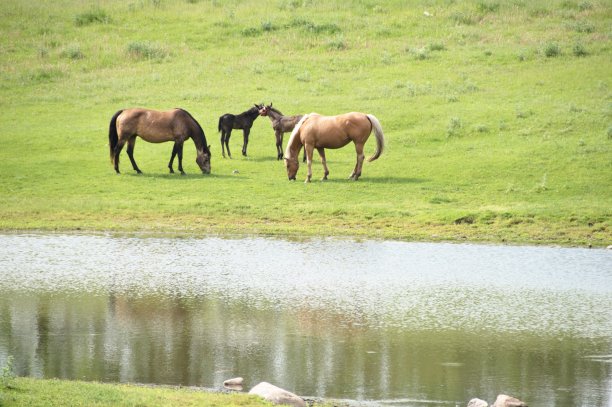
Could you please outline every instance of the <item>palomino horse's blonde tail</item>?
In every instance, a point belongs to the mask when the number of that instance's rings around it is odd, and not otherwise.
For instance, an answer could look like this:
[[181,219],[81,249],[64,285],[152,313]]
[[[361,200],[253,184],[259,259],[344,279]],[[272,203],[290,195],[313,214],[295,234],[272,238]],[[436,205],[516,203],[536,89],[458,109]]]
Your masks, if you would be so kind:
[[371,123],[374,131],[377,143],[376,151],[375,151],[374,155],[369,158],[368,161],[372,161],[378,159],[384,150],[385,142],[382,126],[378,120],[374,115],[366,114]]

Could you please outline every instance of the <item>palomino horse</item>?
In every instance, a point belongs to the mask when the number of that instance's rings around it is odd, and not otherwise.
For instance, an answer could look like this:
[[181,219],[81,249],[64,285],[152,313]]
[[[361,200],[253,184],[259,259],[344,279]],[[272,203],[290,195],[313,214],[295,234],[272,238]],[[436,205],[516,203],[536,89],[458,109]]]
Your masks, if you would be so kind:
[[[285,116],[278,110],[272,107],[272,103],[259,110],[259,115],[266,116],[271,120],[274,132],[275,130],[277,154],[277,159],[281,160],[283,157],[282,145],[284,133],[292,131],[303,115]],[[304,162],[307,156],[304,153]]]
[[182,109],[174,109],[167,111],[158,111],[146,109],[133,108],[118,111],[112,117],[109,127],[109,143],[111,160],[117,173],[119,173],[119,154],[127,141],[127,153],[134,169],[138,173],[142,173],[135,162],[133,154],[134,147],[137,135],[147,142],[156,143],[175,141],[168,167],[173,174],[173,160],[178,154],[179,170],[184,175],[182,164],[183,144],[186,139],[191,138],[195,145],[197,152],[196,161],[203,173],[210,174],[210,162],[211,156],[210,147],[207,143],[203,129],[190,113]]
[[231,155],[229,147],[229,140],[231,135],[232,129],[243,129],[243,142],[242,155],[247,156],[247,147],[250,130],[254,121],[259,116],[259,112],[264,106],[255,104],[252,108],[238,115],[234,115],[229,113],[222,115],[219,119],[218,126],[218,130],[221,134],[222,155],[225,159],[225,149],[227,149],[227,154],[231,159]]
[[304,146],[307,156],[308,175],[305,182],[310,182],[312,174],[311,168],[313,152],[316,147],[321,157],[324,173],[323,181],[330,174],[326,164],[325,148],[335,149],[343,147],[352,141],[355,145],[357,160],[355,167],[349,179],[357,180],[361,175],[363,162],[365,157],[363,151],[364,145],[373,129],[377,144],[375,153],[370,157],[369,161],[375,160],[382,154],[384,147],[384,137],[382,128],[377,118],[370,114],[352,112],[335,116],[324,116],[314,113],[305,115],[298,123],[291,134],[285,153],[285,164],[289,180],[295,180],[299,164],[297,157],[300,149]]

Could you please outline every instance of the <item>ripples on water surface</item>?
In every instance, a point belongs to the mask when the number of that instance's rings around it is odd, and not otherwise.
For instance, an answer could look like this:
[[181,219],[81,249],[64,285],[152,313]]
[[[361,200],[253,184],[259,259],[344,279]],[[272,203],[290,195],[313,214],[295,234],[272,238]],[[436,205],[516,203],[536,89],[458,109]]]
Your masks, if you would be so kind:
[[217,387],[227,377],[242,375],[253,384],[264,379],[304,395],[370,400],[393,400],[395,405],[420,405],[419,399],[443,405],[464,404],[473,396],[493,400],[497,393],[512,393],[535,405],[609,405],[611,396],[612,326],[612,252],[603,250],[335,240],[325,239],[296,242],[258,238],[236,239],[182,239],[65,235],[0,235],[0,361],[14,353],[22,374],[117,381],[133,381]]

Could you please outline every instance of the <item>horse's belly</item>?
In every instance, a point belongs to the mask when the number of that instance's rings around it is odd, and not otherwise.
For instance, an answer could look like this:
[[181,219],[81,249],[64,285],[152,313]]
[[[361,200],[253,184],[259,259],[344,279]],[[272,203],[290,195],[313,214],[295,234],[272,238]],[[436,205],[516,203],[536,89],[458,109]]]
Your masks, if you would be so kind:
[[161,143],[171,141],[175,141],[174,135],[170,134],[161,134],[149,133],[145,133],[143,134],[138,134],[139,137],[148,142],[153,143]]
[[315,147],[320,148],[336,149],[341,148],[347,145],[350,141],[350,139],[346,138],[347,139],[329,140],[319,140],[315,143]]

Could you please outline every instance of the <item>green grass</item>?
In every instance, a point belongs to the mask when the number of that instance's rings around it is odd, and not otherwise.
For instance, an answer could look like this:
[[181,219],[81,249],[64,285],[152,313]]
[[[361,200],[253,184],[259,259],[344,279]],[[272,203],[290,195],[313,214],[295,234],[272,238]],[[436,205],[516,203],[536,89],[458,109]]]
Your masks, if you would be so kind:
[[[176,234],[251,233],[306,236],[333,235],[400,239],[505,242],[603,246],[611,243],[612,174],[610,26],[612,10],[605,1],[409,1],[269,1],[216,1],[156,0],[108,1],[94,9],[76,0],[33,2],[10,0],[0,3],[0,140],[0,230],[98,230]],[[258,118],[251,132],[248,159],[240,156],[242,133],[234,131],[230,143],[235,159],[222,159],[217,130],[218,117],[226,112],[239,113],[264,100],[288,114],[315,112],[331,115],[351,111],[373,113],[383,123],[388,148],[378,161],[366,163],[359,182],[346,181],[356,160],[352,145],[326,153],[331,173],[329,182],[289,183],[282,163],[275,160],[274,136],[268,118]],[[124,151],[121,157],[122,176],[115,175],[108,158],[107,134],[110,117],[117,109],[135,106],[163,109],[183,106],[202,124],[213,153],[211,176],[199,175],[192,142],[185,143],[184,176],[166,174],[172,145],[136,142],[135,157],[144,174],[135,176]],[[322,167],[314,160],[313,179],[322,177]],[[373,139],[366,146],[366,156],[375,150]],[[297,179],[306,177],[303,164]]]
[[243,393],[225,394],[210,392],[187,388],[150,387],[124,384],[106,384],[94,382],[70,381],[52,379],[47,380],[28,378],[16,378],[11,387],[0,389],[0,406],[13,407],[25,406],[29,407],[78,406],[150,406],[182,406],[265,407],[273,405],[264,401],[260,398]]

